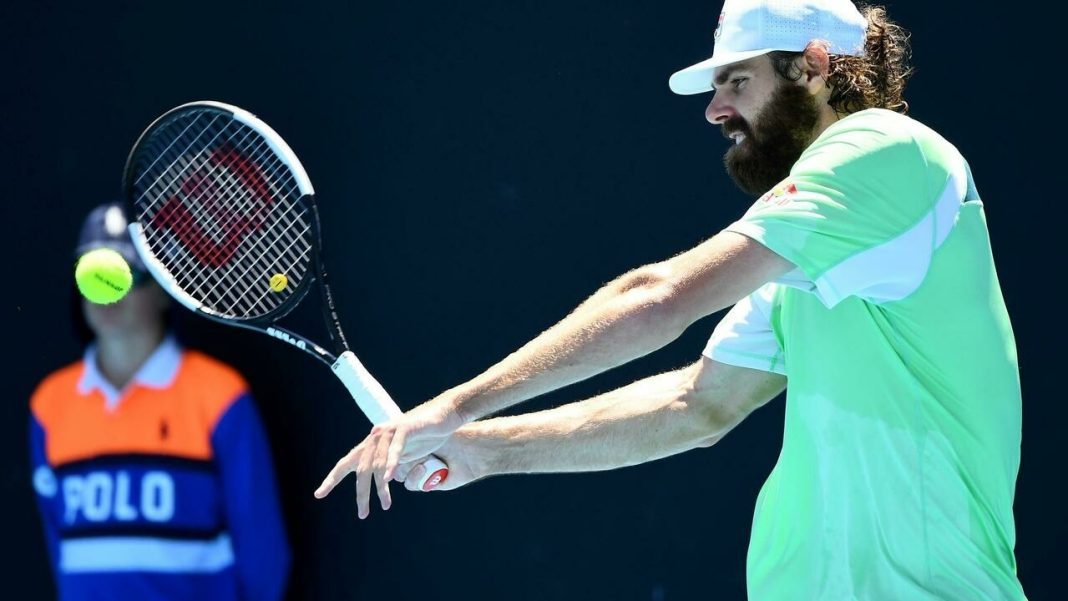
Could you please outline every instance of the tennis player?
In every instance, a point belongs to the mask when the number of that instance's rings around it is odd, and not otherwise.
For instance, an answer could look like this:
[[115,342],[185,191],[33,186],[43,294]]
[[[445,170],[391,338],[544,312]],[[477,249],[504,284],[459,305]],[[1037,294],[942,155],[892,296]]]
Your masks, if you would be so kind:
[[[441,490],[497,474],[605,470],[649,461],[718,442],[753,411],[787,389],[782,454],[757,498],[748,556],[747,585],[751,599],[1024,599],[1014,560],[1013,496],[1020,458],[1021,397],[1013,333],[998,282],[983,210],[968,164],[952,143],[906,115],[907,33],[878,8],[857,9],[849,0],[726,0],[711,58],[673,74],[669,86],[680,95],[714,91],[705,115],[732,143],[725,157],[726,170],[741,189],[758,199],[742,217],[706,242],[675,257],[628,272],[602,288],[559,323],[474,379],[442,394],[373,432],[336,465],[315,495],[322,498],[349,472],[356,472],[358,515],[367,517],[373,477],[383,509],[390,507],[389,479],[404,480],[408,488],[423,473],[418,461],[433,451],[453,470]],[[494,412],[641,357],[671,342],[697,319],[734,305],[716,328],[701,358],[688,367],[642,380],[600,396],[538,413],[477,421]]]

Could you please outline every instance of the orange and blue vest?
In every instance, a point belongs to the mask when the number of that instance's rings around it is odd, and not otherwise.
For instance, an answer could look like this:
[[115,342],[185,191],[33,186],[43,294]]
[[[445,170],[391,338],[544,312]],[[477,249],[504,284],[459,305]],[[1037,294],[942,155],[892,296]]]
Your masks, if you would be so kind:
[[115,390],[99,371],[92,346],[81,361],[51,373],[37,388],[31,400],[30,438],[33,479],[60,601],[81,601],[110,599],[165,600],[278,600],[284,593],[291,559],[285,533],[268,443],[246,382],[234,369],[201,353],[183,349],[169,336],[122,391]]

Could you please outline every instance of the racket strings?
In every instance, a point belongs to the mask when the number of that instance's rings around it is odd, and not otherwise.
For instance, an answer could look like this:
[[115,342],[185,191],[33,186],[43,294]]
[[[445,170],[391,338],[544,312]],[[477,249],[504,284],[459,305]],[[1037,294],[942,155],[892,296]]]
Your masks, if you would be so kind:
[[[144,171],[135,181],[135,189],[143,190],[134,203],[142,210],[141,218],[161,200],[169,197],[168,192],[174,188],[177,181],[192,169],[191,165],[201,163],[204,154],[208,152],[217,141],[218,137],[226,131],[226,127],[214,127],[220,118],[215,114],[209,123],[196,129],[194,137],[180,150],[173,149],[175,145],[196,123],[195,118],[173,139],[167,142],[162,135],[156,135],[147,143],[141,159],[152,158],[152,163],[147,167],[140,168]],[[168,157],[171,162],[166,168],[160,169],[156,179],[148,186],[140,189],[140,181],[146,175],[151,174],[157,162]],[[195,155],[190,157],[189,152],[194,146],[202,149]],[[202,140],[201,137],[214,131],[210,140]],[[156,145],[167,144],[162,150],[155,150]]]
[[[177,134],[168,142],[160,136],[156,136],[146,142],[145,148],[140,155],[140,160],[151,159],[151,163],[146,166],[139,166],[140,175],[134,180],[134,186],[144,191],[136,202],[140,203],[143,199],[156,185],[163,178],[169,174],[176,178],[182,173],[174,169],[176,163],[185,156],[185,152],[172,152],[172,147],[181,140],[191,128],[198,124],[196,119],[191,119],[182,131]],[[214,114],[211,121],[207,124],[199,127],[193,140],[188,142],[187,149],[198,143],[200,136],[215,130],[215,138],[225,129],[214,125],[223,117],[219,114]],[[166,169],[156,170],[158,174],[156,180],[150,185],[141,188],[141,181],[145,176],[153,173],[156,163],[169,157],[173,160]],[[207,142],[200,142],[204,151],[210,147],[212,140]],[[164,143],[167,144],[161,149],[155,148]]]
[[[279,157],[265,138],[250,126],[210,111],[199,111],[161,126],[144,145],[138,165],[145,164],[134,180],[136,218],[144,225],[150,248],[181,288],[216,312],[249,319],[277,308],[306,276],[310,267],[312,242],[311,215],[299,200],[301,193],[289,165]],[[286,276],[290,285],[279,293],[269,288],[270,277],[278,272]]]
[[[274,252],[282,257],[296,257],[296,262],[290,264],[285,271],[295,272],[299,270],[299,266],[307,264],[310,260],[310,246],[298,247],[312,231],[302,211],[296,211],[294,207],[284,207],[276,220],[283,223],[279,230],[281,237],[274,241]],[[261,139],[256,150],[257,154],[252,160],[258,164],[263,164],[270,173],[277,173],[288,169]],[[242,262],[234,262],[230,264],[228,273],[222,276],[220,280],[234,282],[223,293],[232,293],[239,282],[244,282],[255,275],[252,270],[257,266],[250,262],[245,262],[243,271],[235,276],[232,271],[242,266]],[[253,237],[252,251],[268,254],[264,237]],[[261,287],[259,296],[251,301],[254,306],[259,306],[275,292]],[[256,206],[252,221],[257,222],[262,218],[263,204]],[[231,186],[224,193],[235,193],[239,188],[236,180],[231,180]],[[238,169],[243,172],[247,171],[246,164]],[[271,164],[260,162],[265,159]],[[231,227],[240,227],[233,223]]]
[[[175,236],[170,244],[163,244],[164,252],[179,259],[179,271],[204,275],[205,277],[193,280],[184,285],[188,288],[202,289],[209,293],[200,300],[216,305],[221,303],[240,304],[243,299],[232,294],[235,286],[219,287],[204,287],[209,272],[195,269],[196,264],[202,263],[215,264],[224,263],[231,266],[229,271],[220,275],[217,279],[224,282],[233,280],[232,267],[237,264],[223,260],[215,260],[223,251],[217,247],[214,252],[209,248],[205,257],[205,246],[193,249],[197,254],[186,253],[180,254],[174,252],[183,246],[181,241],[191,235],[201,238],[205,235],[216,241],[228,239],[232,232],[221,231],[225,227],[232,229],[238,225],[238,220],[232,219],[207,220],[208,231],[202,233],[194,230],[205,225],[188,217],[169,224]],[[220,164],[204,173],[202,165],[199,171],[192,171],[203,175],[191,189],[188,185],[190,180],[186,178],[183,191],[186,197],[204,198],[207,193],[206,186],[215,185],[212,180],[220,178],[220,172],[225,165]],[[211,146],[207,146],[191,160],[186,161],[181,170],[173,170],[178,174],[195,169],[203,160],[203,155]],[[231,178],[229,188],[222,191],[224,200],[233,205],[235,180]],[[240,214],[247,214],[250,207],[248,202],[236,207]],[[176,161],[172,162],[172,166],[184,161],[185,153],[180,153]],[[215,142],[222,132],[217,132],[210,142]],[[250,129],[245,131],[243,141],[252,133]],[[234,133],[228,137],[227,142],[232,142]],[[262,205],[257,203],[255,208],[262,211]],[[260,303],[253,303],[252,308],[256,309]],[[171,177],[172,181],[179,178]],[[198,142],[194,141],[190,146]]]
[[[239,301],[251,302],[252,307],[268,310],[272,307],[263,303],[272,298],[276,293],[272,292],[270,297],[265,287],[259,286],[260,293],[253,296],[251,300],[246,292],[239,289],[241,282],[246,281],[257,265],[246,261],[224,261],[227,270],[217,278],[222,282],[232,282],[227,286],[220,286],[215,288],[218,300],[230,302]],[[240,219],[219,220],[215,223],[237,231],[250,229],[254,231],[258,229],[263,218],[264,204],[251,202],[246,196],[239,206],[243,215]],[[239,181],[231,179],[228,187],[220,192],[228,202],[233,202],[235,189],[240,189]],[[252,242],[250,250],[261,255],[267,253],[259,236],[251,235],[247,237]],[[295,244],[299,243],[299,238],[294,238],[280,248],[282,256],[289,254]],[[295,271],[294,267],[309,257],[307,253],[301,253],[293,265],[282,267],[283,271],[291,272]],[[231,235],[231,231],[221,232],[212,232],[216,237],[227,240]],[[204,197],[204,190],[197,190],[192,193]],[[300,230],[300,235],[306,233],[310,228],[306,226]],[[206,259],[211,263],[212,256]],[[202,255],[200,261],[206,260]]]
[[[216,186],[212,179],[228,179],[228,185],[219,192],[226,204],[236,206],[238,218],[218,219],[207,222],[208,228],[206,234],[214,240],[229,240],[251,223],[254,227],[265,219],[263,214],[264,204],[252,201],[249,195],[238,196],[242,189],[237,178],[224,178],[215,171],[223,172],[232,166],[221,162],[220,165],[208,172],[203,184],[189,190],[184,190],[185,194],[203,198],[207,193],[206,186]],[[228,271],[218,278],[223,281],[235,281],[233,270],[240,262],[228,262],[223,254],[226,249],[220,248],[208,249],[209,254],[204,257],[202,252],[199,260],[213,264],[226,264]],[[178,231],[178,236],[165,250],[173,251],[179,243],[182,233],[186,233],[198,222],[186,220]],[[259,238],[250,238],[253,243],[252,250],[266,255],[267,251]],[[233,285],[226,290],[232,291]],[[240,277],[248,276],[244,272]],[[261,147],[259,153],[264,154]],[[187,262],[193,259],[189,256]]]
[[[219,242],[227,240],[237,232],[233,228],[237,223],[237,219],[251,208],[247,203],[236,207],[233,190],[222,189],[222,203],[215,202],[214,205],[233,206],[238,210],[228,215],[216,210],[216,219],[198,222],[185,216],[175,216],[166,211],[172,210],[184,212],[189,209],[188,203],[180,205],[174,196],[169,197],[166,208],[155,207],[157,218],[167,222],[175,236],[170,245],[163,248],[165,252],[173,252],[184,240],[197,239]],[[205,198],[210,191],[209,186],[217,189],[217,181],[225,179],[222,164],[204,167],[203,152],[187,162],[171,181],[175,182],[181,177],[182,182],[178,189],[187,198]],[[227,246],[212,246],[205,243],[191,247],[196,255],[189,255],[190,259],[199,258],[202,263],[217,265],[225,263]],[[176,162],[185,162],[181,158]]]
[[[178,139],[170,142],[162,153],[171,154],[171,162],[138,198],[135,202],[143,208],[137,218],[147,224],[146,216],[155,215],[155,221],[164,220],[176,235],[175,245],[161,250],[173,251],[177,242],[195,233],[195,227],[208,227],[208,233],[216,240],[220,239],[219,224],[211,221],[201,224],[171,214],[171,210],[186,210],[185,206],[178,207],[174,201],[177,191],[181,190],[188,196],[202,196],[206,191],[203,185],[195,183],[190,187],[191,182],[190,173],[196,174],[198,182],[209,182],[216,176],[215,167],[209,167],[205,174],[204,169],[205,154],[210,150],[224,132],[226,128],[219,128],[209,140],[201,140],[201,136],[211,131],[211,126],[218,118],[217,114],[208,126],[200,129],[199,133],[184,147],[179,150],[171,151]],[[192,156],[187,152],[195,146],[201,146],[201,151]],[[181,133],[187,132],[193,125],[192,121]],[[167,202],[169,209],[157,205]],[[153,159],[153,166],[163,156]],[[153,152],[152,148],[147,148],[149,155]],[[252,132],[245,132],[246,138]],[[232,140],[233,133],[227,140]]]

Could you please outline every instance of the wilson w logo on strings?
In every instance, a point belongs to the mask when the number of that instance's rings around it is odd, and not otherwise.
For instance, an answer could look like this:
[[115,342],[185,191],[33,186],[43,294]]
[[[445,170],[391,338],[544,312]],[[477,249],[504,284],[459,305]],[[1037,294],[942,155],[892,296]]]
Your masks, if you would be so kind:
[[175,193],[150,217],[154,228],[170,231],[180,244],[202,265],[214,268],[224,267],[232,261],[247,237],[265,227],[267,217],[274,202],[269,185],[259,165],[228,144],[215,149],[200,166],[183,175]]

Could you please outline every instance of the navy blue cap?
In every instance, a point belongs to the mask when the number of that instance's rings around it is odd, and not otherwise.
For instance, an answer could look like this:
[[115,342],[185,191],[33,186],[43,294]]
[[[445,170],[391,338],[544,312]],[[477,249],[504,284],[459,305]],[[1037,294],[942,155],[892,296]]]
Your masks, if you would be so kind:
[[136,251],[127,228],[129,222],[122,204],[117,202],[113,202],[97,206],[88,215],[83,224],[75,251],[76,258],[89,251],[101,248],[109,248],[116,251],[126,259],[132,270],[146,272],[145,266]]

